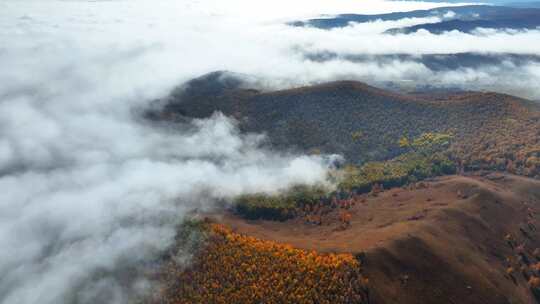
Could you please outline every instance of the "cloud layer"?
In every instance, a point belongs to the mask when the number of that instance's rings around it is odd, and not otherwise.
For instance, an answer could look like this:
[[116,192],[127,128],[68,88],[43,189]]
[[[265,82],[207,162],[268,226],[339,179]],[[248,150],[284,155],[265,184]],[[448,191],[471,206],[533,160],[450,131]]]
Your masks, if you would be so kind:
[[[116,20],[99,20],[100,3],[82,3],[83,9],[68,3],[23,3],[19,4],[3,3],[1,40],[11,42],[2,46],[0,59],[2,87],[0,93],[0,244],[0,303],[124,303],[147,289],[150,283],[143,274],[160,253],[170,245],[177,226],[189,212],[209,210],[215,200],[226,200],[241,193],[277,191],[295,183],[325,182],[327,161],[320,157],[294,156],[260,149],[264,136],[239,134],[234,121],[219,114],[207,119],[173,125],[153,124],[143,121],[138,114],[154,98],[164,96],[179,80],[190,76],[188,72],[168,68],[166,61],[174,57],[163,57],[165,46],[154,41],[149,43],[128,39],[117,43],[114,32]],[[76,8],[65,15],[60,11],[52,18],[47,17],[50,10]],[[118,10],[128,3],[113,3]],[[177,54],[175,60],[183,60]]]

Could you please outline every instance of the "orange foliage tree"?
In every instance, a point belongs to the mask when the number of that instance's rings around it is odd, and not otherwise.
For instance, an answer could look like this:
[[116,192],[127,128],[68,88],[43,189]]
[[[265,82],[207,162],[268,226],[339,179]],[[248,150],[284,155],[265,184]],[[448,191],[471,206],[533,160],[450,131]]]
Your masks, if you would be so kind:
[[164,287],[160,294],[160,303],[300,303],[326,303],[330,304],[347,303],[369,303],[367,280],[361,275],[359,262],[350,254],[321,254],[311,251],[296,249],[291,246],[270,241],[266,241],[235,233],[223,226],[210,223],[207,241],[189,268],[185,269],[171,261],[167,266],[163,274]]

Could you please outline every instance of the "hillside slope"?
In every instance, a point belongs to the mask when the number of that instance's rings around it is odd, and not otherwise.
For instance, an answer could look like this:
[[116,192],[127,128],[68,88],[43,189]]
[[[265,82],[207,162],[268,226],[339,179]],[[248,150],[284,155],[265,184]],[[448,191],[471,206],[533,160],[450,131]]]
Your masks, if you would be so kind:
[[373,160],[382,160],[397,156],[403,152],[397,142],[402,136],[415,137],[425,132],[448,132],[455,133],[457,139],[468,137],[473,138],[478,130],[483,130],[488,126],[497,128],[501,122],[510,120],[518,122],[529,119],[533,113],[523,100],[508,95],[492,93],[467,93],[452,95],[443,100],[423,96],[422,98],[396,94],[353,81],[341,81],[307,87],[271,92],[265,92],[247,88],[240,79],[225,73],[214,73],[192,81],[175,91],[167,100],[167,104],[164,109],[165,117],[184,116],[201,118],[209,116],[217,110],[239,119],[241,131],[266,133],[272,146],[282,149],[297,149],[305,152],[340,153],[349,161],[358,163]]
[[[194,80],[177,89],[166,99],[164,108],[151,116],[172,120],[209,117],[217,110],[236,118],[242,131],[267,133],[269,147],[280,149],[297,149],[303,152],[341,153],[351,162],[360,163],[372,160],[387,160],[404,152],[397,142],[404,136],[414,138],[427,132],[452,133],[453,142],[444,152],[460,172],[479,171],[432,179],[385,191],[378,185],[368,193],[351,191],[346,197],[297,209],[295,215],[281,221],[249,220],[226,210],[210,216],[227,230],[208,242],[197,263],[186,271],[173,265],[172,278],[165,278],[169,282],[180,282],[179,278],[199,278],[185,285],[196,299],[208,299],[223,296],[223,289],[240,297],[250,293],[237,290],[259,290],[244,303],[260,303],[261,299],[271,297],[275,303],[290,302],[291,294],[309,303],[322,299],[328,303],[350,303],[352,298],[362,300],[358,303],[490,303],[537,303],[540,295],[540,216],[540,181],[505,173],[481,173],[496,170],[540,178],[540,114],[537,104],[507,95],[492,93],[464,93],[401,95],[352,81],[341,81],[300,88],[270,92],[255,89],[238,75],[218,72]],[[345,259],[349,266],[327,267],[311,262],[298,268],[293,255],[319,261]],[[336,292],[330,293],[312,287],[314,281],[330,277],[340,278],[338,284],[323,284]],[[186,303],[177,299],[179,286],[170,287],[171,303]],[[278,286],[284,291],[278,292],[269,286]],[[263,290],[256,282],[265,282]],[[230,273],[231,266],[239,272]]]
[[363,272],[370,280],[371,303],[490,303],[536,303],[534,294],[539,291],[527,285],[529,280],[540,275],[535,265],[539,260],[540,235],[538,231],[540,204],[540,181],[509,175],[491,174],[486,176],[452,176],[441,178],[406,189],[393,189],[382,193],[375,197],[358,197],[349,212],[353,215],[350,227],[344,230],[340,228],[337,212],[326,215],[321,225],[312,225],[300,218],[284,222],[258,221],[247,221],[231,214],[218,219],[239,234],[290,244],[294,247],[324,252],[353,253],[361,260]]

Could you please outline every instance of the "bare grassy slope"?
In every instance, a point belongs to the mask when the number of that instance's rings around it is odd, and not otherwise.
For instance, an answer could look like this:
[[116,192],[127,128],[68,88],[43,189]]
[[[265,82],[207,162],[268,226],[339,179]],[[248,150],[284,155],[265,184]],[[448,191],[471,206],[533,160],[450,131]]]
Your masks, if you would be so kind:
[[[300,218],[284,222],[247,221],[228,214],[220,220],[238,232],[264,239],[287,243],[299,248],[313,249],[324,252],[351,252],[359,255],[363,262],[364,272],[370,280],[370,287],[373,303],[536,303],[527,283],[528,278],[539,274],[532,265],[538,262],[533,253],[534,249],[540,246],[540,233],[535,229],[539,227],[540,195],[540,181],[510,175],[492,174],[485,177],[473,176],[452,176],[436,179],[411,189],[394,189],[384,192],[376,197],[360,197],[351,211],[352,216],[351,227],[343,231],[339,229],[338,213],[328,215],[321,226],[310,225]],[[515,269],[511,276],[506,273],[509,267]],[[511,247],[505,235],[511,235]]]

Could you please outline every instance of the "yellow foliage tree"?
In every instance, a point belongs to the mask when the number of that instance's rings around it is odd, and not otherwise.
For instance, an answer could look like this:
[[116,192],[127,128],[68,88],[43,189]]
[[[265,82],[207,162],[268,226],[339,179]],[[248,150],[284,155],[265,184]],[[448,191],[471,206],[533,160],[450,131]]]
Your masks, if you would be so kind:
[[367,280],[361,275],[359,262],[350,254],[321,254],[311,251],[296,249],[288,245],[259,239],[235,233],[221,225],[211,224],[207,241],[202,251],[197,254],[192,266],[186,269],[172,261],[167,266],[163,274],[164,286],[160,296],[160,303],[174,304],[187,303],[326,303],[332,304],[347,303],[368,303]]

